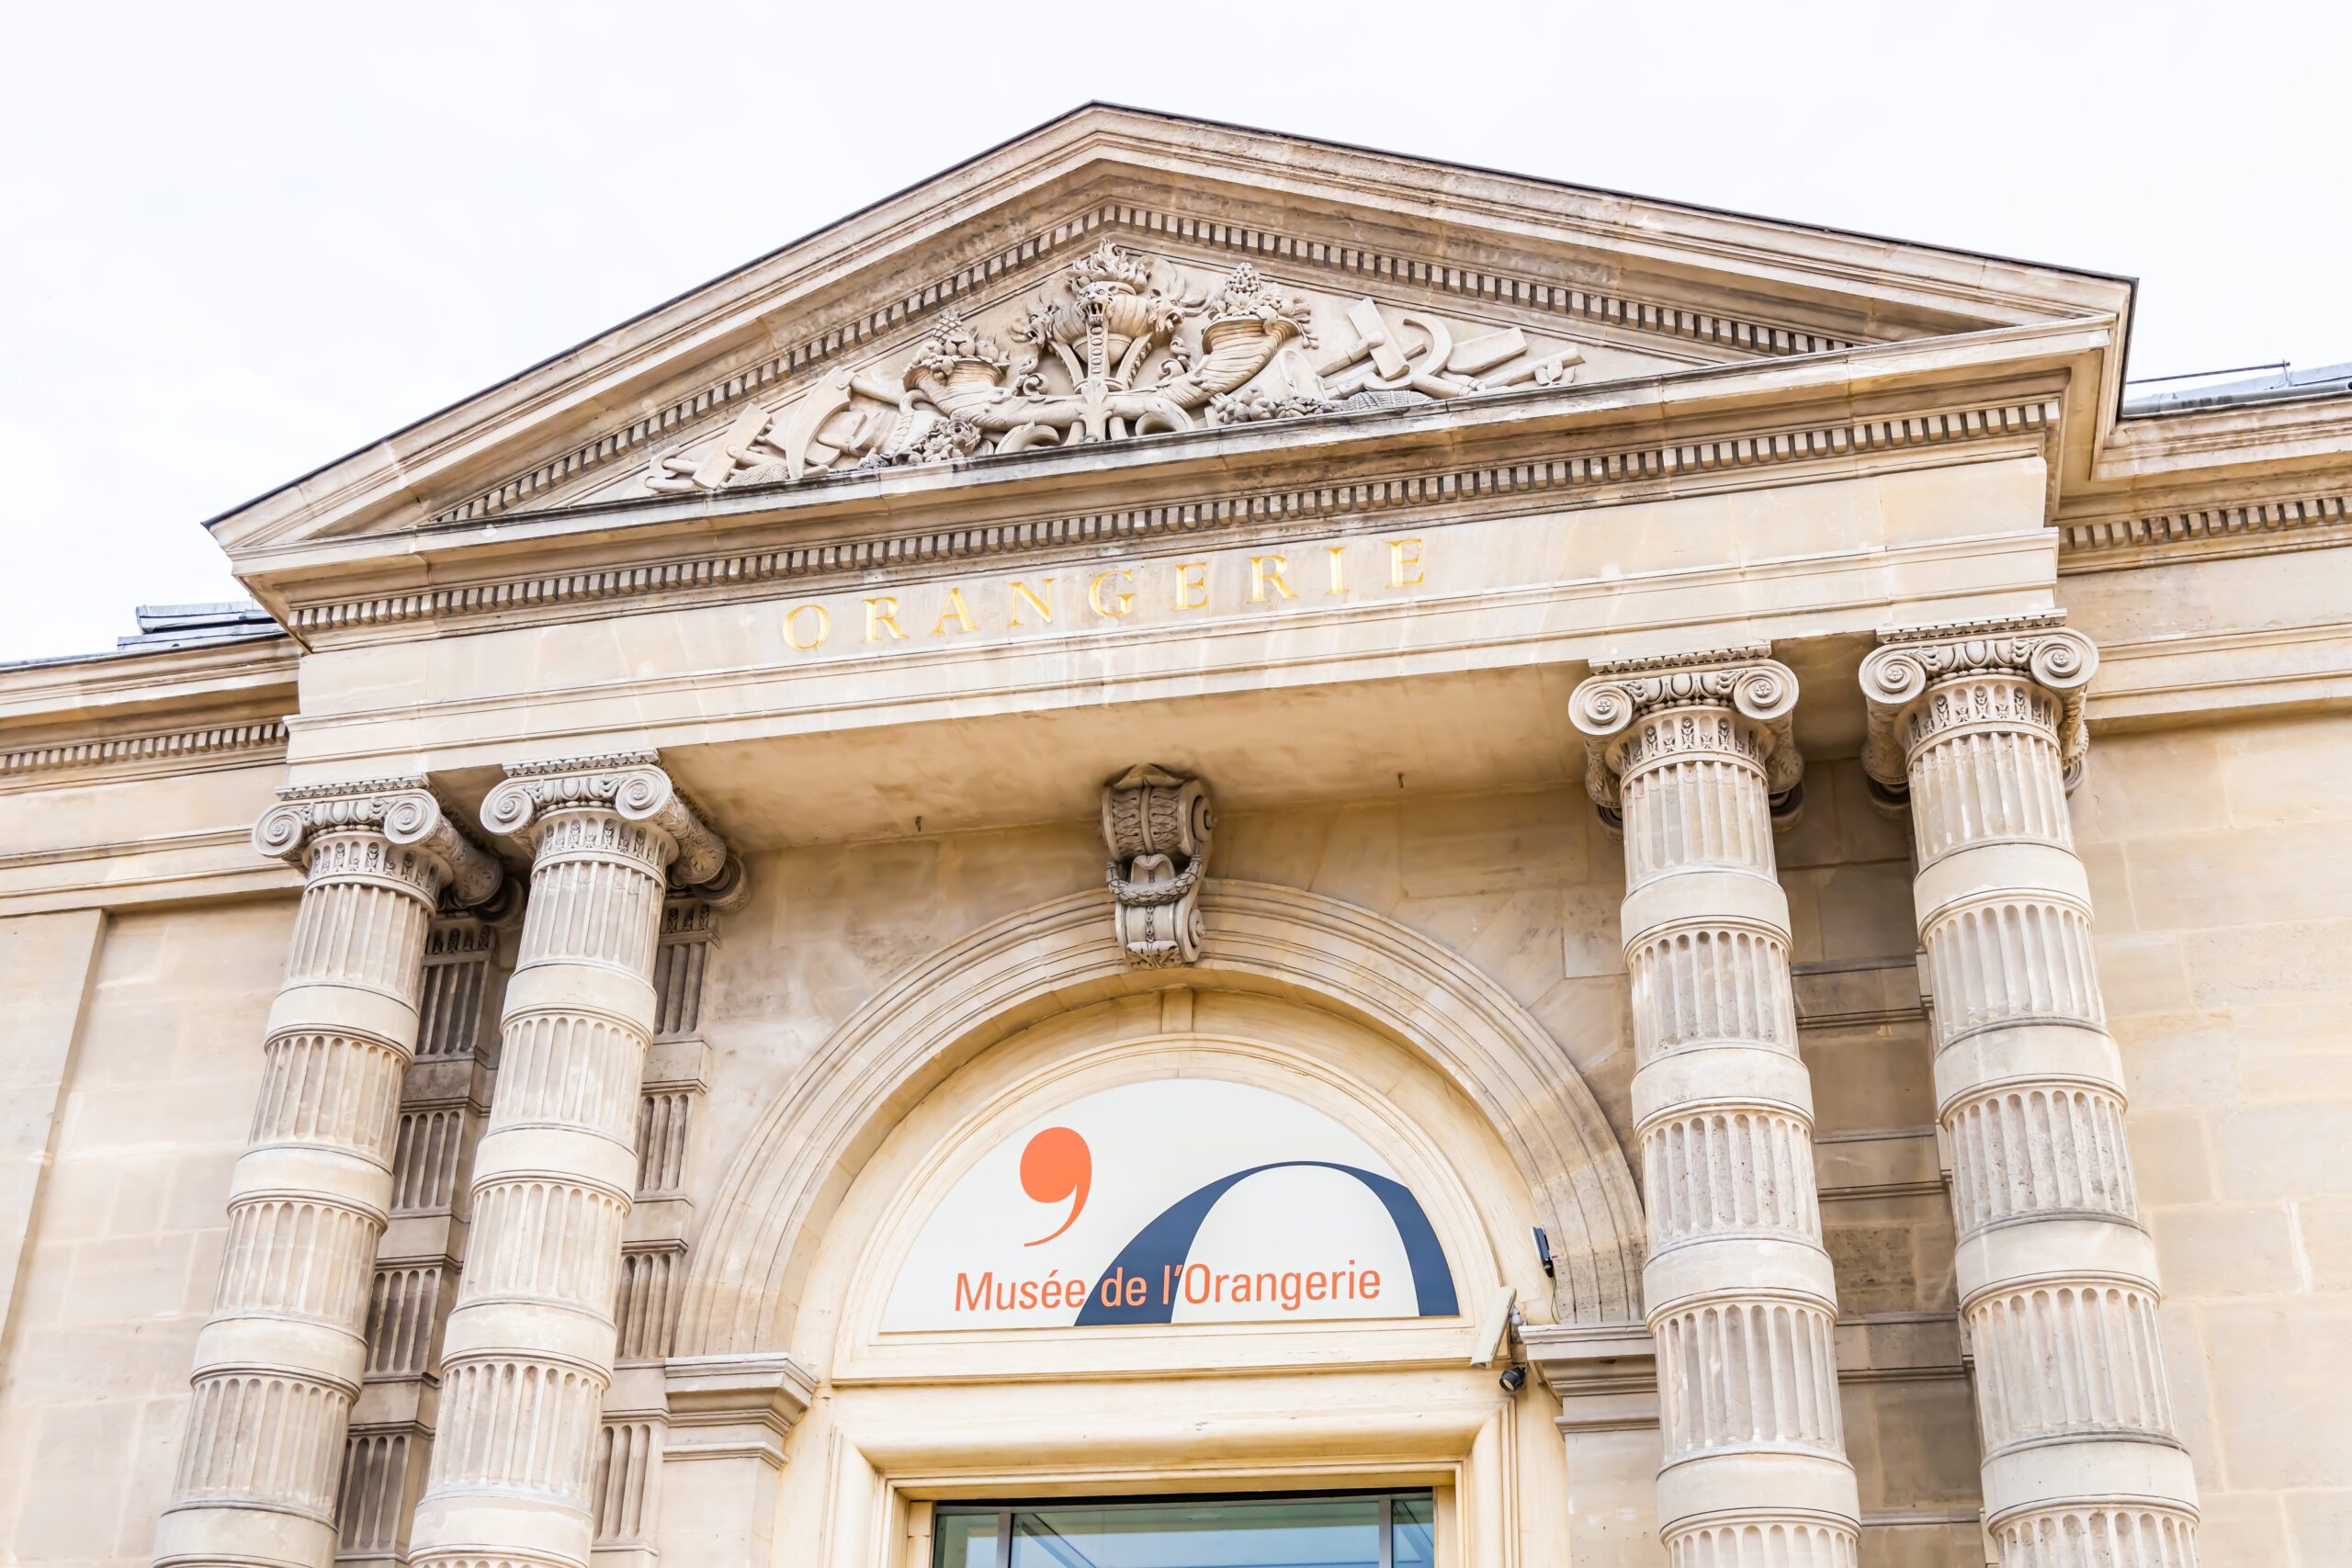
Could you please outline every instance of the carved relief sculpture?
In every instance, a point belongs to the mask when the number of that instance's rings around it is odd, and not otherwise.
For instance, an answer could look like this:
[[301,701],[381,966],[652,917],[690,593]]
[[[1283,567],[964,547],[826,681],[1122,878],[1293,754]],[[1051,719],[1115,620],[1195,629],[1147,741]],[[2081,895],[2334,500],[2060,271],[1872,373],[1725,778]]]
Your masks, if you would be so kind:
[[1036,299],[1009,328],[1010,347],[952,308],[942,314],[897,371],[837,369],[781,409],[749,408],[704,452],[669,446],[652,458],[643,482],[652,491],[712,491],[731,482],[789,481],[842,466],[879,468],[1114,440],[1133,435],[1453,398],[1515,386],[1566,383],[1582,355],[1573,346],[1536,351],[1518,327],[1459,333],[1448,321],[1419,310],[1390,311],[1368,298],[1349,305],[1326,353],[1309,301],[1275,285],[1247,262],[1196,294],[1183,268],[1136,255],[1107,241],[1064,270],[1058,292]]
[[1112,856],[1106,878],[1114,897],[1115,934],[1132,964],[1147,968],[1197,964],[1204,931],[1197,899],[1211,848],[1215,815],[1204,783],[1141,763],[1104,787],[1102,807],[1102,833]]

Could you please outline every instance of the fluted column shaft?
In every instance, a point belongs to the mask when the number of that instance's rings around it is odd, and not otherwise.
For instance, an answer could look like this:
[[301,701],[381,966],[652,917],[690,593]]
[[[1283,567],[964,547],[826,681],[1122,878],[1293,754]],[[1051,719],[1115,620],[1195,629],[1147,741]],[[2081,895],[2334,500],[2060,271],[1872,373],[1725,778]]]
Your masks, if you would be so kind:
[[476,1152],[470,1240],[458,1299],[445,1333],[442,1402],[431,1475],[411,1537],[414,1563],[534,1563],[585,1568],[593,1540],[593,1480],[603,1397],[612,1380],[616,1338],[614,1310],[625,1226],[636,1182],[640,1081],[657,1005],[651,977],[667,877],[673,866],[697,884],[725,874],[726,852],[681,800],[650,753],[514,768],[484,804],[484,825],[525,839],[534,854],[529,902],[503,1016],[500,1069],[488,1128]]
[[1649,1229],[1644,1294],[1657,1359],[1664,1459],[1657,1485],[1662,1538],[1674,1568],[1853,1568],[1858,1546],[1857,1483],[1844,1450],[1834,1345],[1837,1305],[1832,1269],[1820,1235],[1809,1077],[1798,1055],[1789,963],[1789,917],[1772,852],[1773,798],[1792,794],[1802,772],[1786,724],[1796,695],[1793,675],[1758,650],[1604,666],[1577,692],[1571,712],[1590,740],[1595,800],[1622,818],[1628,883],[1621,926],[1632,987],[1637,1062],[1633,1091]]
[[2125,1134],[2120,1062],[2107,1031],[2093,953],[2087,878],[2071,840],[2065,789],[2083,750],[2080,696],[2097,664],[2089,641],[2047,617],[1886,636],[1862,671],[1874,713],[1870,770],[1885,794],[1908,793],[1917,858],[1915,901],[1934,1010],[1939,1111],[1951,1159],[1959,1291],[1974,1360],[1987,1517],[2007,1568],[2188,1568],[2196,1562],[2194,1478],[2173,1428],[2156,1318],[2159,1299],[2153,1242],[2140,1222]]
[[306,877],[286,974],[266,1026],[263,1081],[248,1147],[232,1174],[225,1253],[212,1314],[198,1337],[190,1408],[171,1501],[158,1524],[159,1564],[327,1564],[335,1554],[335,1495],[345,1431],[363,1372],[365,1324],[375,1252],[392,1202],[391,1158],[402,1076],[415,1049],[422,954],[428,925],[445,886],[469,903],[491,896],[502,880],[496,863],[452,829],[422,779],[288,789],[254,829],[257,849],[304,867]]

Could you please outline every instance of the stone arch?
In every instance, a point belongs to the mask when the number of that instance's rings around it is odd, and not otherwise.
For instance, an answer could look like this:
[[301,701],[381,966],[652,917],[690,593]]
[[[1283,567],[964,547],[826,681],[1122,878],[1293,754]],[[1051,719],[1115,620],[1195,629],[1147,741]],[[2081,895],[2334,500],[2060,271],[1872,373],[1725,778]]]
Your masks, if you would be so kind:
[[1281,994],[1368,1025],[1428,1061],[1491,1122],[1531,1193],[1556,1257],[1556,1308],[1561,1323],[1638,1323],[1644,1220],[1631,1172],[1607,1121],[1566,1053],[1535,1019],[1478,969],[1419,934],[1364,908],[1300,889],[1226,879],[1206,884],[1202,898],[1209,932],[1200,965],[1180,972],[1132,970],[1112,937],[1110,897],[1100,892],[1065,897],[1002,918],[904,969],[841,1024],[757,1122],[722,1184],[694,1253],[678,1335],[679,1355],[786,1350],[801,1289],[831,1217],[865,1161],[911,1106],[978,1053],[1045,1018],[1125,993],[1178,984]]

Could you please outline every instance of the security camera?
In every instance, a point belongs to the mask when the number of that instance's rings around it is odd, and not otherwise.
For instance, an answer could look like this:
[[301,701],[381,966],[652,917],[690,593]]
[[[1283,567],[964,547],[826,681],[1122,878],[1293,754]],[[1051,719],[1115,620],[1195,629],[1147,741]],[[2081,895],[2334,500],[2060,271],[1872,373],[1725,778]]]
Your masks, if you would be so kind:
[[1508,1393],[1516,1395],[1523,1387],[1528,1380],[1525,1366],[1513,1365],[1501,1374],[1498,1380],[1499,1386]]

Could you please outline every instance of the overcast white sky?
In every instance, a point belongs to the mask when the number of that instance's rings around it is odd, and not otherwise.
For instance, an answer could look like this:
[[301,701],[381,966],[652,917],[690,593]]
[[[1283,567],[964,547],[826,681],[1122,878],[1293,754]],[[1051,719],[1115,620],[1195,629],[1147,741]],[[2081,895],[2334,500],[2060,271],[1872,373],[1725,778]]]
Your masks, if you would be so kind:
[[1674,4],[1173,4],[1135,0],[865,4],[29,4],[10,8],[0,147],[0,660],[100,649],[131,626],[132,604],[237,596],[199,522],[683,290],[1092,97],[1724,208],[2136,276],[2142,282],[2132,374],[2352,359],[2352,123],[2343,96],[2352,10],[2343,0],[2191,6]]

